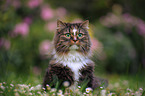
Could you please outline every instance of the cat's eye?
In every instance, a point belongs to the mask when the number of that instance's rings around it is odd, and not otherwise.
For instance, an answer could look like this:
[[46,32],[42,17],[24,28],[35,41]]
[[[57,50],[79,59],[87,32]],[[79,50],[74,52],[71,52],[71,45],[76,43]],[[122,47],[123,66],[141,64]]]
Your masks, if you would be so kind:
[[78,37],[82,37],[83,36],[81,32],[80,34],[79,32]]
[[68,33],[64,35],[67,37],[69,37],[72,36]]

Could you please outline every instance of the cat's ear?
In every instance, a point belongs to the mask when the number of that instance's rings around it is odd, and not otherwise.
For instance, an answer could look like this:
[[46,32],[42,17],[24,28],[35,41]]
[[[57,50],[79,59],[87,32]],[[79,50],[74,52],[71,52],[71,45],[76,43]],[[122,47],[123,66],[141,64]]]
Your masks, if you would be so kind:
[[61,21],[58,19],[57,22],[57,29],[64,28],[65,27],[65,23]]
[[82,28],[84,28],[89,29],[88,25],[89,27],[89,20],[87,20],[81,23]]

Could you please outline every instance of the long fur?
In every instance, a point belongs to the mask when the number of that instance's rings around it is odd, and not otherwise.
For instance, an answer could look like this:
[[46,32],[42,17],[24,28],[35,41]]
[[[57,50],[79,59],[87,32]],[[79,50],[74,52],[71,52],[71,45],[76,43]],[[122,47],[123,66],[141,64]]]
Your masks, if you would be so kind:
[[43,87],[47,88],[46,87],[47,84],[51,86],[51,87],[55,87],[57,83],[56,84],[56,80],[60,82],[59,88],[63,87],[63,83],[66,81],[69,82],[69,86],[70,88],[75,89],[77,85],[82,85],[84,81],[87,81],[87,86],[85,87],[90,87],[93,89],[94,89],[98,88],[103,80],[100,79],[95,77],[94,76],[93,71],[94,73],[94,63],[90,58],[89,60],[90,48],[91,44],[89,35],[87,30],[88,28],[88,21],[86,21],[82,23],[65,23],[61,21],[58,20],[57,23],[57,30],[54,39],[54,48],[52,52],[52,57],[49,63],[49,66],[47,70],[46,74],[44,78]]

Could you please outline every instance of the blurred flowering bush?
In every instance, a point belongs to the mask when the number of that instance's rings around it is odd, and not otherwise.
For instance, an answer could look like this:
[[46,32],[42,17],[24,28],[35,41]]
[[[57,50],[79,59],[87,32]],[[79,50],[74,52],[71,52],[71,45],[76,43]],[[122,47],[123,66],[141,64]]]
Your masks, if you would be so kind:
[[112,12],[109,13],[105,16],[103,16],[100,18],[101,28],[100,25],[95,25],[97,26],[95,34],[102,42],[104,46],[104,50],[106,55],[106,60],[104,61],[106,65],[106,69],[110,72],[126,73],[131,72],[131,73],[135,73],[144,69],[145,67],[145,45],[144,47],[145,41],[145,22],[141,19],[131,15],[132,14],[126,13],[122,13],[122,7],[119,5],[114,5],[112,8]]
[[55,9],[51,7],[48,3],[46,5],[45,1],[41,0],[25,0],[27,1],[21,0],[6,0],[1,2],[0,10],[1,8],[0,15],[1,20],[0,25],[0,75],[3,77],[7,77],[14,73],[22,74],[27,76],[30,72],[36,74],[41,74],[41,71],[43,68],[44,72],[48,64],[48,59],[46,59],[46,56],[48,50],[49,52],[51,46],[51,42],[56,28],[56,20],[58,19],[62,19],[66,17],[67,11],[65,8],[61,7],[55,8]]

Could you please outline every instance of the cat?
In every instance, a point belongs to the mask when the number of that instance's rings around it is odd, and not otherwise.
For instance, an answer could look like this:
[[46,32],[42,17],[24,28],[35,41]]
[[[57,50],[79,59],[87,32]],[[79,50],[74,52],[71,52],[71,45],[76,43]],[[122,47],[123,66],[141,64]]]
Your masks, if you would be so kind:
[[[94,70],[94,62],[89,58],[90,54],[91,43],[88,31],[89,27],[89,21],[87,20],[81,23],[66,23],[59,20],[57,20],[57,30],[54,37],[54,43],[53,41],[54,47],[54,48],[52,52],[52,57],[49,63],[49,65],[46,72],[43,83],[43,87],[46,88],[46,85],[50,85],[52,87],[58,86],[60,88],[64,87],[64,83],[67,82],[68,82],[67,87],[70,87],[72,90],[79,86],[83,85],[84,81],[86,83],[86,87],[89,87],[93,89],[93,90],[101,86],[102,86],[103,82],[108,85],[108,81],[106,80],[95,77],[93,72]],[[59,85],[56,84],[58,84],[57,81],[59,81]]]

